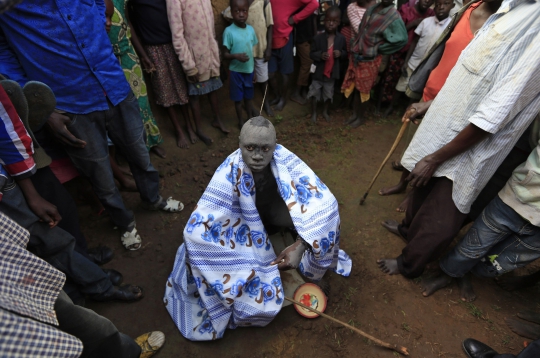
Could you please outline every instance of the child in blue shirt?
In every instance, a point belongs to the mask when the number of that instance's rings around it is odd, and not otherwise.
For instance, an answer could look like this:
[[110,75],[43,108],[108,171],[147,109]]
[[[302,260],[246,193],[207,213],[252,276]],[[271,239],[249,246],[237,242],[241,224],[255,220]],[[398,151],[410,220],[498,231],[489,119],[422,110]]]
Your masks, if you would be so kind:
[[254,29],[249,25],[246,24],[249,10],[249,0],[231,0],[231,13],[233,20],[233,24],[226,28],[223,35],[224,57],[226,59],[231,60],[229,68],[230,70],[229,82],[230,88],[230,97],[235,103],[235,107],[239,122],[239,127],[242,128],[243,124],[241,101],[244,100],[245,109],[248,115],[248,119],[256,116],[252,102],[254,95],[254,65],[253,48],[258,42]]

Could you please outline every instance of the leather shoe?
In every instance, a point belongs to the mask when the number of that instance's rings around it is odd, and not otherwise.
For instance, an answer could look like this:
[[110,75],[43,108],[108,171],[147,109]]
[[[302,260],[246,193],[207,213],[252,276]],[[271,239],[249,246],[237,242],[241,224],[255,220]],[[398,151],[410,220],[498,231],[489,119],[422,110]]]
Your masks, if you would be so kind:
[[499,354],[487,345],[481,342],[470,338],[463,341],[462,345],[465,352],[469,358],[492,358]]
[[119,272],[117,270],[111,269],[102,269],[106,274],[109,278],[113,285],[114,286],[119,286],[122,284],[123,280],[123,275]]
[[91,260],[95,263],[100,266],[105,264],[109,262],[113,259],[114,255],[114,254],[113,250],[108,247],[104,246],[100,246],[90,249],[88,249],[88,254]]

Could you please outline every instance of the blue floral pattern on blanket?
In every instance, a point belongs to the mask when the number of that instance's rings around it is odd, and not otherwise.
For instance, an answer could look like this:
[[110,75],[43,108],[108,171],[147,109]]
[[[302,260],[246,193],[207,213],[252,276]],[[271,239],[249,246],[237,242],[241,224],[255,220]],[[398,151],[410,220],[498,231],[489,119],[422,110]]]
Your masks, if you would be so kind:
[[[173,270],[167,282],[164,303],[181,333],[192,341],[221,339],[226,329],[241,326],[265,326],[278,314],[284,301],[283,285],[277,267],[269,265],[276,257],[267,233],[262,223],[255,205],[255,185],[251,171],[242,160],[241,153],[237,150],[224,160],[217,170],[190,217],[183,232],[184,242],[178,250]],[[352,263],[347,254],[339,249],[339,227],[340,223],[337,200],[317,176],[302,160],[282,146],[277,144],[270,167],[278,185],[278,193],[287,206],[298,234],[312,247],[305,253],[299,266],[300,272],[314,281],[319,280],[328,269],[346,276],[350,274]]]

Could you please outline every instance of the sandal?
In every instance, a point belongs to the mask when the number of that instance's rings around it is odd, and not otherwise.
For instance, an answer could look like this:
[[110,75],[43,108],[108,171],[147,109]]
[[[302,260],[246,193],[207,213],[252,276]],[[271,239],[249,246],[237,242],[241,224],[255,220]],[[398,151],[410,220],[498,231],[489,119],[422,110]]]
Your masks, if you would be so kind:
[[132,232],[128,231],[127,231],[122,234],[121,240],[123,245],[127,250],[134,251],[140,249],[142,245],[142,239],[138,233],[136,228],[133,228]]
[[28,81],[23,88],[23,90],[28,103],[29,113],[28,118],[29,126],[32,131],[37,131],[42,128],[55,108],[57,102],[54,94],[50,87],[43,83],[35,81]]
[[397,171],[403,171],[405,169],[402,165],[400,161],[392,161],[391,164],[392,168]]
[[135,342],[140,346],[141,350],[140,358],[148,358],[152,356],[164,345],[165,341],[165,336],[163,332],[157,331],[152,331],[154,332],[149,332],[142,335],[136,338]]
[[[91,297],[92,300],[99,301],[112,301],[116,300],[123,301],[136,301],[141,299],[145,296],[143,290],[140,286],[126,284],[122,286],[118,287],[113,286],[111,289],[104,293]],[[139,292],[133,292],[137,290]]]

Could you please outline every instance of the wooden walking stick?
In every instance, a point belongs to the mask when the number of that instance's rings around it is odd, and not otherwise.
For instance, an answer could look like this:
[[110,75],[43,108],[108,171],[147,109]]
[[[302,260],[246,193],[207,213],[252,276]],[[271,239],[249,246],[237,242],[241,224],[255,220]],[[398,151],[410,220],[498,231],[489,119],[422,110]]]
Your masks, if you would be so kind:
[[293,303],[311,311],[323,317],[331,320],[342,325],[347,328],[354,331],[359,334],[375,343],[380,346],[397,352],[406,356],[409,356],[408,349],[404,347],[399,347],[396,345],[392,345],[376,338],[366,333],[359,329],[337,319],[321,312],[313,308],[307,306],[289,297],[285,297],[285,299]]
[[360,201],[359,205],[363,205],[374,183],[378,177],[386,163],[395,150],[397,146],[402,138],[409,123],[409,121],[404,121],[401,128],[389,152],[386,157],[381,164],[377,172],[371,181],[369,185],[367,190]]

